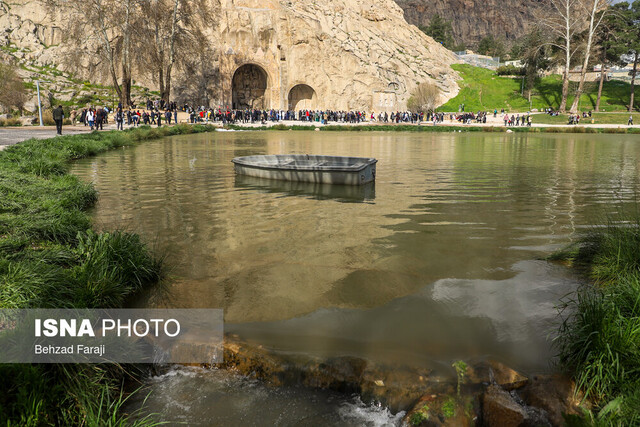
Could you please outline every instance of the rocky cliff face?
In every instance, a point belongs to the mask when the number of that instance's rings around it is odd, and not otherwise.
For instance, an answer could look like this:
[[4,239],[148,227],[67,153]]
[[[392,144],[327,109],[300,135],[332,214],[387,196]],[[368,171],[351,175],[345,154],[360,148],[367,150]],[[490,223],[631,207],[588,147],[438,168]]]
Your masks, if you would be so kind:
[[395,0],[403,10],[408,23],[427,26],[432,17],[437,14],[452,22],[454,37],[458,43],[463,42],[469,47],[475,47],[484,36],[491,35],[498,39],[510,42],[527,33],[535,20],[535,13],[541,10],[544,4],[544,0],[485,0],[481,1],[465,0]]
[[[285,109],[295,107],[387,111],[406,108],[406,103],[413,89],[421,82],[433,82],[441,89],[442,103],[457,93],[456,75],[449,65],[457,61],[454,55],[405,21],[402,10],[391,0],[338,0],[322,3],[311,0],[210,0],[210,7],[215,9],[219,18],[215,24],[203,22],[216,55],[211,66],[219,71],[216,84],[210,85],[212,105]],[[35,0],[14,0],[14,5],[3,2],[0,11],[0,43],[19,60],[40,66],[61,64],[62,55],[82,55],[82,52],[67,52],[59,36],[59,18],[46,16]],[[88,65],[68,71],[83,79],[93,74]]]
[[61,32],[54,19],[48,16],[43,5],[36,0],[17,0],[17,2],[0,1],[0,47],[7,51],[11,52],[20,59],[26,61],[38,59],[44,66],[52,60],[46,51],[48,46],[57,45],[61,40]]
[[404,20],[401,9],[391,0],[336,0],[322,4],[311,0],[297,1],[230,0],[221,2],[222,17],[214,38],[222,41],[220,63],[223,86],[229,88],[237,84],[232,81],[242,64],[255,64],[266,73],[266,104],[274,108],[289,108],[299,100],[291,98],[291,91],[302,86],[311,94],[306,105],[312,108],[359,109],[378,111],[405,108],[410,93],[419,82],[432,81],[441,88],[443,101],[458,92],[454,73],[448,65],[457,61],[455,56]]

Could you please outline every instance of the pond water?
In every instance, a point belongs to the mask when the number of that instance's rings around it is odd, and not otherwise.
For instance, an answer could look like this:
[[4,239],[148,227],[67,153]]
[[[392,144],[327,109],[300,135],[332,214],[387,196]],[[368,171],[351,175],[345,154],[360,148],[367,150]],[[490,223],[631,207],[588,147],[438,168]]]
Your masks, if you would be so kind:
[[[173,137],[110,152],[74,163],[73,173],[94,184],[101,195],[92,215],[98,228],[124,228],[144,235],[167,260],[175,278],[167,292],[152,292],[135,303],[140,306],[219,307],[225,310],[225,330],[273,350],[316,356],[358,356],[383,363],[411,365],[450,374],[452,359],[494,358],[527,373],[551,370],[551,338],[558,323],[557,306],[561,298],[578,286],[578,279],[567,269],[540,259],[574,240],[578,234],[628,208],[635,208],[640,182],[638,171],[640,148],[636,137],[623,135],[447,133],[271,132],[221,132]],[[324,186],[250,179],[235,176],[231,159],[237,156],[287,153],[374,157],[379,160],[375,184],[362,187]],[[152,380],[158,389],[173,383],[183,392],[191,376],[198,377],[198,387],[219,394],[227,379],[220,379],[220,373],[188,372]],[[181,411],[158,400],[154,409],[170,419],[205,424],[217,418],[211,410]],[[331,397],[296,393],[301,408],[316,402],[320,411],[332,407],[336,417],[343,406],[362,404]],[[264,400],[272,411],[291,412],[282,396]],[[219,420],[229,419],[231,405],[217,405]],[[249,414],[242,424],[259,423],[261,403],[255,403],[255,420]],[[262,386],[251,386],[256,391],[255,402],[262,402]],[[396,420],[391,414],[382,424]]]

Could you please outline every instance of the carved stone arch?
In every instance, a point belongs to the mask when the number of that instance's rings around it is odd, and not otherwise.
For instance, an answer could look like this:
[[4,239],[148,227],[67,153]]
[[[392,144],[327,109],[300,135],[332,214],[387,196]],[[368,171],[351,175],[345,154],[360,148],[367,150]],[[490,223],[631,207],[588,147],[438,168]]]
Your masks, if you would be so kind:
[[288,101],[288,109],[293,111],[304,110],[314,110],[318,108],[318,99],[315,89],[306,83],[297,82],[289,89],[287,97]]
[[247,62],[238,66],[234,71],[231,82],[232,94],[232,109],[267,109],[270,105],[270,99],[271,79],[265,67],[255,62]]

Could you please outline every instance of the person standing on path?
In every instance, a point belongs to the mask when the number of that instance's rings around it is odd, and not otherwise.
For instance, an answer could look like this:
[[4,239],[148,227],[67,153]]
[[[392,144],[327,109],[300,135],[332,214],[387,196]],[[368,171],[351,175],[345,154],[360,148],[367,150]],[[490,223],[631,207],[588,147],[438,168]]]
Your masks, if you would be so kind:
[[58,107],[53,110],[53,118],[55,122],[56,125],[57,135],[62,135],[62,127],[64,116],[63,108],[60,104]]
[[630,114],[628,122],[628,126],[632,126],[633,124],[633,116],[631,115]]
[[105,115],[104,109],[100,108],[99,107],[96,111],[95,116],[95,129],[98,130],[103,130],[103,126]]
[[117,126],[117,130],[123,130],[124,114],[121,108],[118,108],[115,115],[115,119]]

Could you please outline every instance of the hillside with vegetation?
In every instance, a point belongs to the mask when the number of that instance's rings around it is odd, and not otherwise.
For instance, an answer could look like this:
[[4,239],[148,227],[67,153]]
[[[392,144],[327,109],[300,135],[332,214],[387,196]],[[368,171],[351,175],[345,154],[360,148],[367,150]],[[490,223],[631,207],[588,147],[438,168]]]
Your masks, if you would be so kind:
[[[530,101],[523,89],[523,79],[519,77],[508,77],[498,76],[495,71],[464,64],[457,64],[452,66],[460,75],[462,79],[459,83],[461,89],[457,96],[438,108],[439,111],[450,112],[457,112],[463,103],[465,111],[489,111],[505,109],[510,112],[526,112],[532,109],[543,110],[547,108],[558,109],[561,101],[562,85],[561,75],[554,75],[538,78],[534,84]],[[629,101],[630,87],[629,83],[613,80],[604,83],[600,110],[607,112],[623,112],[627,111]],[[598,82],[585,83],[585,90],[580,99],[579,110],[584,111],[595,110],[598,87]],[[636,108],[640,108],[640,88],[635,87]],[[571,82],[569,94],[573,93],[573,85],[577,86],[578,82]],[[571,94],[568,99],[568,103],[574,102]]]

